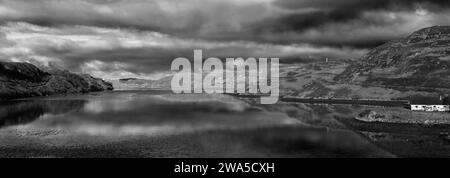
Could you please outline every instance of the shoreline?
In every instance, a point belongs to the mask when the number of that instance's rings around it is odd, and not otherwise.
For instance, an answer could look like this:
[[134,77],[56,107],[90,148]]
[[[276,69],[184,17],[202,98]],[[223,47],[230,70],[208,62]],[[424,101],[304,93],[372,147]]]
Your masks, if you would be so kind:
[[281,97],[281,101],[286,102],[306,103],[313,104],[337,104],[358,105],[379,106],[404,107],[408,105],[409,101],[405,100],[379,100],[359,99],[315,99],[305,98],[285,97]]
[[[352,118],[353,120],[370,124],[378,123],[397,124],[433,125],[450,125],[450,112],[431,112],[413,111],[409,110],[409,101],[405,100],[375,100],[361,99],[357,100],[345,99],[317,99],[307,98],[285,97],[281,96],[280,99],[281,102],[291,103],[308,104],[344,105],[354,105],[372,107],[374,108],[364,110],[359,113],[355,113]],[[259,95],[241,95],[229,94],[241,98],[249,98],[253,99],[259,97]]]
[[[409,101],[407,100],[387,100],[365,99],[325,99],[307,98],[303,98],[288,96],[280,96],[278,101],[285,102],[299,103],[314,104],[335,104],[356,105],[377,106],[403,107],[405,107],[409,105]],[[225,94],[237,97],[244,98],[258,98],[262,96],[266,96],[267,95],[257,94],[239,94],[225,93]]]

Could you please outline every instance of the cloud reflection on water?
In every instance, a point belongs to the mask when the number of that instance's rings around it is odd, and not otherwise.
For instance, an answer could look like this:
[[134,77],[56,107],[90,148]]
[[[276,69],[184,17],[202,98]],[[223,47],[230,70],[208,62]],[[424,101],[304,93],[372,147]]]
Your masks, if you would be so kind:
[[[33,118],[41,118],[30,123],[28,128],[41,129],[60,129],[79,134],[98,135],[104,135],[108,136],[117,135],[151,135],[168,134],[215,129],[230,129],[253,128],[269,126],[283,125],[300,124],[300,121],[290,118],[284,113],[271,112],[252,110],[250,105],[246,103],[228,96],[220,95],[149,95],[120,94],[116,95],[108,95],[96,97],[85,100],[67,98],[62,100],[58,99],[30,101],[23,101],[28,105],[37,105],[42,108],[43,112]],[[58,108],[69,108],[65,114],[57,114]],[[25,109],[21,103],[16,109]],[[21,113],[31,113],[25,110]],[[74,102],[80,104],[74,106]],[[74,109],[76,112],[69,112]],[[47,103],[43,106],[41,103]]]
[[[81,157],[85,156],[94,157],[207,157],[301,157],[353,156],[357,157],[376,156],[392,156],[374,146],[353,132],[311,125],[310,119],[314,119],[307,108],[293,107],[283,104],[274,105],[270,107],[264,107],[251,105],[243,101],[227,95],[175,95],[164,93],[157,93],[145,91],[133,92],[127,92],[114,92],[73,96],[51,97],[19,101],[15,104],[7,107],[1,106],[2,110],[9,110],[13,113],[20,113],[16,118],[13,114],[1,115],[0,120],[11,123],[0,129],[0,155],[6,155]],[[7,121],[11,119],[16,122]],[[297,112],[292,112],[297,108]]]

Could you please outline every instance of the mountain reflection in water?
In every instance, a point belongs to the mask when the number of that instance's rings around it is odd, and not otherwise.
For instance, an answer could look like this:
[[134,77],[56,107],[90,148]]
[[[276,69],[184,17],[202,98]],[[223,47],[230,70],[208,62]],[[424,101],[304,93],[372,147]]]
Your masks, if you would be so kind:
[[284,112],[251,105],[243,101],[228,95],[175,95],[165,92],[146,91],[134,92],[108,92],[83,95],[49,97],[5,102],[0,105],[0,157],[54,156],[59,157],[196,157],[310,157],[346,156],[357,157],[392,156],[354,133],[343,130],[334,130],[323,127],[314,127],[300,119],[293,117],[297,115],[310,118],[317,117],[300,113]]
[[66,113],[83,108],[87,101],[85,100],[38,100],[22,101],[7,101],[0,103],[0,128],[8,126],[15,125],[24,124],[32,122],[45,114],[62,114]]

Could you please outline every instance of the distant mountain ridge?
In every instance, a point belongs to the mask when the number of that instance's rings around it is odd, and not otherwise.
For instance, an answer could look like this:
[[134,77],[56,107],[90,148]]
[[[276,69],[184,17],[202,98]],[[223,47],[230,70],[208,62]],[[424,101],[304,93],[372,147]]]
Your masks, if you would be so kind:
[[56,69],[48,69],[44,70],[37,67],[32,64],[28,63],[4,62],[0,62],[0,100],[20,98],[26,97],[51,95],[55,94],[76,93],[82,93],[109,90],[113,90],[112,84],[86,74],[75,74],[64,70]]
[[369,86],[380,86],[390,88],[406,87],[413,88],[426,88],[431,90],[436,89],[450,89],[450,26],[434,26],[417,31],[403,39],[391,41],[372,50],[359,61],[351,65],[341,74],[336,76],[335,80],[341,82],[366,85]]
[[152,80],[136,78],[125,78],[112,81],[111,81],[114,86],[115,90],[141,90],[156,89],[167,90],[171,90],[171,82],[172,76],[167,76],[157,80]]

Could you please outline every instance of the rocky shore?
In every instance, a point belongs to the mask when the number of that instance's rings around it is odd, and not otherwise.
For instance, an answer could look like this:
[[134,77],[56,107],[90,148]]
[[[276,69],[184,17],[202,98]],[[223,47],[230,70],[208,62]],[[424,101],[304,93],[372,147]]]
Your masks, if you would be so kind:
[[0,62],[0,100],[5,100],[37,96],[44,96],[57,94],[82,93],[101,91],[108,90],[113,90],[112,84],[101,79],[85,74],[76,74],[64,70],[54,69],[45,70],[28,63],[4,62]]
[[424,112],[412,111],[402,108],[389,108],[377,107],[379,108],[374,108],[366,110],[357,115],[355,119],[360,121],[374,123],[372,122],[387,123],[413,124],[432,125],[450,125],[450,113],[446,112]]

